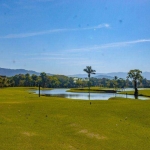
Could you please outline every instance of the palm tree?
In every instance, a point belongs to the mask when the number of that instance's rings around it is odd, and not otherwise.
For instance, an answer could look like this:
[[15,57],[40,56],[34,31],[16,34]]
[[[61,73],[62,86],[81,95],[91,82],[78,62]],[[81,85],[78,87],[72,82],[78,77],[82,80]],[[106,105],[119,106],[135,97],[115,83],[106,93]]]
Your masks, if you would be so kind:
[[89,82],[88,86],[89,88],[89,95],[90,93],[90,80],[91,74],[95,74],[96,71],[91,68],[93,67],[89,66],[85,66],[87,67],[82,71],[84,71],[88,74]]
[[114,76],[114,84],[113,82],[115,89],[115,93],[117,88],[117,83],[118,77],[116,76]]
[[137,82],[140,81],[141,82],[143,78],[141,74],[143,72],[137,69],[134,70],[130,70],[128,73],[127,79],[128,78],[129,78],[133,79],[135,92],[134,93],[135,98],[139,97],[138,96]]

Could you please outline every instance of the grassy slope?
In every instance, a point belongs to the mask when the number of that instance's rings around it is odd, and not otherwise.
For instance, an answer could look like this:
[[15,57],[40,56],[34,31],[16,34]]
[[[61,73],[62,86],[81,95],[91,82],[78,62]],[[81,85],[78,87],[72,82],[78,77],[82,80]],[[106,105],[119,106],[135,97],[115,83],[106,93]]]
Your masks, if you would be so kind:
[[89,105],[89,101],[69,100],[70,99],[61,98],[45,97],[43,96],[39,98],[36,94],[29,94],[27,88],[7,88],[5,89],[0,89],[0,142],[1,140],[0,149],[3,150],[50,150],[50,149],[55,150],[65,150],[69,149],[73,150],[80,149],[99,150],[103,149],[110,150],[114,149],[118,150],[120,149],[127,150],[146,150],[150,149],[150,143],[149,145],[150,135],[150,101],[144,101],[121,99],[119,98],[107,101],[92,101],[92,105]]

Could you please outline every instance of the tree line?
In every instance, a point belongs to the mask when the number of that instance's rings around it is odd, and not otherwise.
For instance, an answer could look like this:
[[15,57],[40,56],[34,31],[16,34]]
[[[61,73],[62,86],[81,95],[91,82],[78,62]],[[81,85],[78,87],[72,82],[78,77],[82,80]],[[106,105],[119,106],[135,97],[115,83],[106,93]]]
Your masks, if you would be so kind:
[[[56,75],[50,76],[48,75],[44,72],[43,72],[38,76],[34,74],[31,75],[27,73],[28,74],[20,74],[10,77],[1,77],[0,75],[0,87],[38,87],[39,85],[44,88],[70,88],[79,87],[77,88],[87,87],[89,83],[88,82],[87,80],[82,80],[84,79],[79,78],[75,81],[73,77],[69,77],[62,75]],[[121,88],[134,87],[134,82],[128,79],[125,79],[114,77],[114,79],[110,79],[104,78],[100,79],[91,77],[90,81],[90,85],[93,86],[103,87],[114,88]],[[146,88],[150,87],[150,80],[147,80],[145,77],[141,82],[137,82],[137,86]]]

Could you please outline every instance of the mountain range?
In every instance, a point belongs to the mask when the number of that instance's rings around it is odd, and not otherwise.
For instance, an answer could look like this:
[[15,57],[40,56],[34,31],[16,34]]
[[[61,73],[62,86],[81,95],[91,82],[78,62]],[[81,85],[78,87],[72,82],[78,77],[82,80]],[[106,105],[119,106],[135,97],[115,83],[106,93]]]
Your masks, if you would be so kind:
[[[30,75],[34,74],[39,76],[40,74],[40,73],[35,71],[22,69],[14,69],[0,68],[0,75],[3,75],[9,77],[14,76],[18,74],[25,74],[29,73]],[[51,75],[53,74],[47,73],[47,75]]]
[[[13,76],[17,74],[24,74],[29,73],[30,75],[34,74],[39,76],[40,74],[40,72],[37,72],[32,70],[18,69],[14,69],[0,68],[0,75],[3,75],[9,77]],[[115,75],[116,76],[119,78],[121,78],[126,79],[127,75],[127,72],[112,72],[110,73],[97,73],[93,75],[91,75],[91,77],[100,78],[104,78],[113,79]],[[70,75],[67,77],[72,77],[83,78],[87,78],[87,74],[76,74],[74,75]],[[142,76],[145,78],[149,80],[150,80],[150,72],[144,72],[143,71]],[[47,73],[47,75],[52,75],[54,74]]]
[[[113,72],[111,73],[97,73],[93,75],[91,75],[91,77],[98,78],[104,78],[113,79],[115,75],[116,76],[119,78],[121,78],[126,79],[127,75],[127,72]],[[77,74],[75,75],[70,75],[70,77],[86,78],[87,78],[87,74]],[[150,80],[150,72],[143,72],[142,75],[143,77],[149,80]]]
[[[91,77],[100,78],[104,78],[113,79],[113,77],[111,76],[100,73],[98,73],[94,75],[92,73]],[[87,78],[87,74],[76,74],[74,75],[69,75],[69,77],[73,77],[82,78]]]

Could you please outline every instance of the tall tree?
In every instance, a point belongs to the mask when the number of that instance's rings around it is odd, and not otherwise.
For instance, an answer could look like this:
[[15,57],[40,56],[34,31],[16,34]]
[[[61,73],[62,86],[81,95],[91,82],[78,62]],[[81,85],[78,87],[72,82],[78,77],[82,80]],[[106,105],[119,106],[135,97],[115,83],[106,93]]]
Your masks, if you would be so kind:
[[90,80],[91,74],[95,74],[96,71],[91,68],[93,67],[89,66],[85,66],[87,67],[82,71],[84,71],[88,74],[89,82],[88,86],[89,88],[89,94],[90,92]]
[[117,84],[118,77],[116,76],[115,75],[114,80],[113,82],[114,86],[116,92],[117,86],[118,82]]
[[48,87],[51,88],[58,88],[60,84],[60,83],[57,77],[53,76],[49,76],[47,81],[48,83]]
[[43,73],[40,73],[41,82],[43,89],[46,85],[47,79],[47,76],[45,72],[41,72]]
[[25,86],[30,86],[31,84],[31,78],[29,73],[28,73],[26,74],[25,75]]
[[133,70],[130,70],[128,73],[127,79],[128,78],[129,80],[129,78],[133,80],[135,92],[134,93],[136,99],[138,95],[137,83],[138,81],[141,82],[143,78],[141,74],[142,74],[142,71],[141,71],[137,69]]
[[37,84],[38,80],[38,76],[34,74],[33,73],[31,77],[32,81],[32,86],[37,86],[35,85],[39,86]]
[[123,78],[119,78],[118,81],[118,87],[123,89],[125,86],[125,80]]

